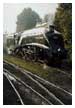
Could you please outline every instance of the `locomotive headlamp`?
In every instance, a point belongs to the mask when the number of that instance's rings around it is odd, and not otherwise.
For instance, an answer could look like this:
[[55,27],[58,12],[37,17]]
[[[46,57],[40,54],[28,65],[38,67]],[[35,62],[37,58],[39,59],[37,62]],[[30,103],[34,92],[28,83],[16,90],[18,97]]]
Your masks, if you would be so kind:
[[58,52],[60,52],[60,50],[62,49],[58,48]]

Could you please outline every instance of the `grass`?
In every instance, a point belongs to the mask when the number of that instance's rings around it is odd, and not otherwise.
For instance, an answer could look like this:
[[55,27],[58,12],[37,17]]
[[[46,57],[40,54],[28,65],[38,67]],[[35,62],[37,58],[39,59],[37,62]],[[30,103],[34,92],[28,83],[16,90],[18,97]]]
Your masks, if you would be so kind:
[[8,60],[7,61],[17,65],[22,68],[27,70],[43,78],[51,82],[56,84],[57,85],[61,86],[61,87],[69,89],[68,88],[72,89],[71,88],[71,78],[69,78],[64,74],[59,71],[58,70],[58,69],[51,67],[46,66],[48,67],[44,69],[44,64],[42,64],[30,61],[26,61],[22,59],[11,56],[6,55],[8,56],[4,56],[4,60]]
[[33,73],[34,73],[44,78],[48,77],[48,73],[47,69],[45,69],[47,70],[43,69],[43,64],[32,62],[23,60],[23,59],[18,58],[10,56],[4,56],[4,60],[8,60],[7,61],[15,64],[21,67],[22,68],[32,72]]

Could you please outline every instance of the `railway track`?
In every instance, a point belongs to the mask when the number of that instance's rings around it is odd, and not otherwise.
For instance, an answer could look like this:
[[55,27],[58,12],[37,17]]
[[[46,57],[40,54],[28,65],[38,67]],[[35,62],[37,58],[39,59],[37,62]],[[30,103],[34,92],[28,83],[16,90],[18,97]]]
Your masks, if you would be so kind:
[[5,105],[9,104],[12,105],[10,104],[19,105],[17,104],[21,105],[25,105],[24,104],[21,97],[20,96],[20,95],[13,84],[8,76],[8,74],[7,76],[5,72],[3,72],[3,95],[4,93],[3,97],[4,99],[3,104],[7,104]]
[[[60,87],[56,86],[56,85],[49,82],[41,78],[36,75],[35,75],[30,72],[26,70],[24,70],[13,64],[9,63],[5,61],[3,63],[3,67],[4,71],[9,77],[9,78],[14,85],[17,90],[19,93],[25,105],[26,104],[33,104],[44,105],[42,104],[46,105],[44,104],[48,105],[46,104],[51,105],[62,105],[66,104],[67,105],[71,105],[72,103],[72,94],[69,92],[65,90]],[[16,79],[16,82],[15,82],[12,80],[11,80],[10,76],[12,76],[12,78]]]
[[[14,87],[18,92],[18,93],[20,96],[22,100],[22,102],[24,105],[28,105],[35,104],[33,105],[39,104],[37,105],[43,104],[41,105],[45,104],[49,104],[47,105],[53,104],[50,102],[45,98],[37,92],[34,90],[29,86],[25,83],[20,80],[20,79],[13,75],[9,73],[4,72],[5,75],[6,73],[6,77],[7,75],[9,79]],[[14,82],[14,78],[15,80],[17,82]],[[11,78],[12,78],[12,79],[11,80]],[[10,104],[10,103],[9,102],[9,104]]]

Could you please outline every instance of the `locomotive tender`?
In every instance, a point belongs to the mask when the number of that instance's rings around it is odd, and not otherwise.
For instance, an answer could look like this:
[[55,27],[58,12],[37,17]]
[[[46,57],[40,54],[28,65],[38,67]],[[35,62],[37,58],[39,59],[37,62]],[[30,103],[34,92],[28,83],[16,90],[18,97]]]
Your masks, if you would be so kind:
[[[39,27],[24,31],[23,34],[22,32],[20,36],[19,36],[18,43],[15,48],[14,47],[13,54],[16,56],[18,56],[26,60],[39,61],[43,62],[49,65],[53,64],[58,65],[56,64],[61,64],[61,61],[66,58],[66,50],[64,46],[64,41],[62,36],[61,33],[57,32],[54,28],[53,26],[50,26],[51,31],[47,30],[47,28],[43,27]],[[18,35],[16,35],[16,37],[17,39]]]

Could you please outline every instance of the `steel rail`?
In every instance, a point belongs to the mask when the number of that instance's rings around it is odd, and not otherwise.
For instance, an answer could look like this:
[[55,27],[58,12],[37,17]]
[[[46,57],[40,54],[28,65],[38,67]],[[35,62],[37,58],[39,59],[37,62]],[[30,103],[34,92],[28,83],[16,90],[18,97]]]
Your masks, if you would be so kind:
[[[40,77],[34,74],[33,74],[30,72],[24,69],[22,69],[16,65],[12,64],[12,63],[9,63],[7,61],[4,61],[3,63],[6,64],[10,65],[11,66],[14,67],[15,69],[20,70],[21,73],[22,73],[34,82],[33,83],[36,83],[38,85],[43,88],[41,88],[47,91],[47,93],[50,93],[50,91],[48,91],[48,89],[51,90],[52,88],[53,90],[57,90],[58,89],[57,93],[62,97],[60,97],[60,100],[57,98],[58,97],[57,94],[54,95],[55,91],[52,93],[52,95],[50,94],[50,96],[54,96],[55,99],[58,99],[58,101],[62,100],[61,98],[64,98],[63,95],[60,95],[60,92],[62,92],[65,96],[68,96],[70,99],[71,100],[72,94],[71,93],[58,86],[57,86],[54,84],[45,80],[44,79],[39,77]],[[61,91],[59,92],[59,91]],[[52,91],[51,91],[52,92]],[[56,96],[55,96],[56,95]],[[57,96],[57,97],[56,97]],[[62,102],[63,102],[63,101]],[[53,102],[52,103],[53,103]]]
[[30,89],[31,91],[37,95],[44,101],[45,101],[46,104],[51,105],[52,105],[52,103],[39,93],[32,88],[32,87],[28,85],[19,78],[14,75],[7,70],[5,68],[4,71],[13,77],[22,84],[26,87]]
[[7,76],[5,72],[3,72],[3,73],[9,82],[13,89],[17,95],[22,105],[24,105],[24,103],[19,93],[9,78],[8,74]]
[[[64,103],[60,101],[62,100],[60,100],[52,93],[46,88],[41,84],[34,79],[26,73],[23,72],[23,71],[19,71],[24,75],[21,75],[25,78],[22,79],[21,77],[22,81],[24,79],[28,79],[23,82],[25,82],[30,86],[36,90],[38,92],[45,96],[45,98],[46,98],[51,101],[51,102],[55,104],[59,104],[63,105]],[[36,86],[37,87],[39,87],[38,91],[37,89]],[[32,83],[32,85],[29,84]],[[43,92],[42,93],[42,91],[43,91]]]

